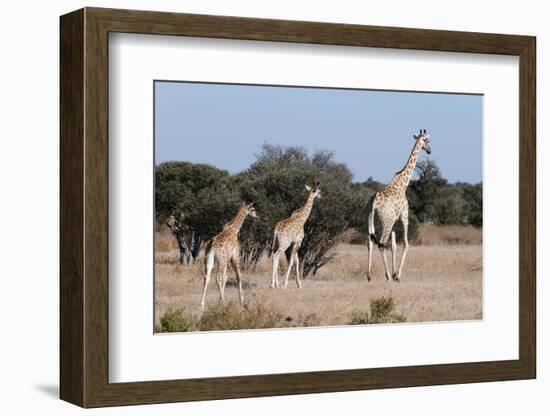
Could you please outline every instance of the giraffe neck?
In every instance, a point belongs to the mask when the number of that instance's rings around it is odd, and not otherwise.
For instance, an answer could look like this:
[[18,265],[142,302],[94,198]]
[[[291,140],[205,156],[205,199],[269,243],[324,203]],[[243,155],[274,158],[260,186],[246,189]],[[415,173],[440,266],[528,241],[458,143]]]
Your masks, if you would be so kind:
[[240,207],[236,214],[224,227],[226,229],[230,229],[233,233],[238,234],[247,216],[247,212],[246,208],[244,206]]
[[421,145],[420,141],[416,141],[416,142],[406,163],[402,170],[397,173],[392,181],[392,185],[399,187],[403,191],[405,191],[409,183],[414,171],[420,151],[421,151]]
[[304,206],[297,211],[298,215],[298,217],[302,223],[306,222],[311,212],[314,199],[314,196],[312,191],[310,191],[308,197]]

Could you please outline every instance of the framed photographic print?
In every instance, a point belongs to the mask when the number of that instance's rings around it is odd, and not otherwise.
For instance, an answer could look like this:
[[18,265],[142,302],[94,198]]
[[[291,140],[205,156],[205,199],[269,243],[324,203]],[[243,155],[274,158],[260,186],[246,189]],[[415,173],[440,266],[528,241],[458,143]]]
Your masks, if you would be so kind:
[[535,182],[535,37],[90,8],[61,16],[61,294],[60,317],[61,399],[86,407],[311,393],[535,378],[536,372],[535,293]]

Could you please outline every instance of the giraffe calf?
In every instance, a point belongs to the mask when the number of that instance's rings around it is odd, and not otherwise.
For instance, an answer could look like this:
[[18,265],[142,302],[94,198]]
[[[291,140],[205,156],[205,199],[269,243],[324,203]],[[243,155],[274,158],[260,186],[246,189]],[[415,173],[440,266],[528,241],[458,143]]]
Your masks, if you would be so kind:
[[204,285],[200,304],[202,309],[204,309],[207,289],[215,262],[218,261],[218,268],[216,280],[220,295],[220,302],[225,303],[224,291],[227,280],[227,267],[230,262],[235,271],[238,283],[239,297],[240,302],[244,303],[244,298],[242,290],[242,284],[240,272],[240,246],[238,238],[238,234],[247,216],[249,215],[254,218],[258,218],[252,203],[248,204],[242,203],[232,220],[224,225],[222,232],[213,237],[206,250],[205,259],[205,265],[206,273],[204,279]]
[[302,287],[299,271],[300,269],[298,251],[301,246],[304,236],[304,226],[311,212],[314,200],[321,197],[321,191],[318,183],[313,187],[305,185],[308,195],[305,205],[293,212],[289,218],[279,221],[275,227],[272,247],[273,257],[273,267],[272,278],[270,287],[275,288],[279,287],[278,274],[278,266],[280,258],[291,245],[292,247],[291,254],[284,282],[284,288],[287,287],[290,272],[293,265],[295,265],[296,271],[296,283],[299,289]]

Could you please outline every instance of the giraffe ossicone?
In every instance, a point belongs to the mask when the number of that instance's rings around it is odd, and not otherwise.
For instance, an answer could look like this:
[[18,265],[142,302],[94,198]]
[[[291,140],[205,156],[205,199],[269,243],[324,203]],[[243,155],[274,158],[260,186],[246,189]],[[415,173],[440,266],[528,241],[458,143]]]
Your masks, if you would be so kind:
[[[419,154],[423,149],[428,155],[432,153],[429,144],[430,138],[425,129],[421,129],[418,134],[413,134],[415,143],[405,166],[396,173],[388,185],[381,191],[377,192],[372,196],[367,205],[368,227],[368,255],[367,278],[371,282],[373,244],[377,243],[382,257],[387,280],[401,281],[404,263],[408,249],[408,211],[409,205],[406,195],[406,191],[414,171]],[[400,220],[403,228],[403,249],[399,266],[396,270],[396,261],[397,249],[395,233],[393,228],[397,220]],[[392,255],[392,270],[390,276],[386,256],[386,250],[391,236],[390,244]],[[378,219],[379,226],[378,235],[375,225],[375,218]]]
[[272,278],[270,286],[272,288],[279,287],[278,274],[278,269],[280,257],[284,254],[287,249],[292,246],[291,254],[286,273],[283,287],[287,288],[289,275],[294,264],[296,271],[296,283],[299,289],[302,287],[300,275],[300,263],[298,251],[301,246],[304,236],[304,226],[311,212],[314,200],[321,197],[320,183],[316,183],[313,187],[305,185],[308,195],[305,204],[300,208],[296,210],[287,218],[278,222],[275,227],[271,250],[273,257],[273,263]]
[[211,276],[212,270],[216,261],[218,262],[218,268],[216,280],[220,295],[220,302],[225,303],[224,291],[227,280],[227,265],[230,262],[236,274],[239,294],[239,301],[244,304],[244,297],[242,289],[242,281],[240,271],[240,246],[238,238],[238,234],[247,216],[257,218],[256,212],[253,204],[242,203],[233,218],[223,226],[223,230],[211,239],[206,249],[205,258],[205,273],[203,289],[200,306],[204,309],[207,289]]

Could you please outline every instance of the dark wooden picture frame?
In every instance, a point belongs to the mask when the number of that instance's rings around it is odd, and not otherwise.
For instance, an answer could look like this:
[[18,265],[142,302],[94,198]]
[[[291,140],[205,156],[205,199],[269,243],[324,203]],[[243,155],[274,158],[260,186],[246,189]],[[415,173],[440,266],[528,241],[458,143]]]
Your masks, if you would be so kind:
[[[86,8],[62,16],[60,20],[60,125],[61,155],[60,180],[61,196],[60,237],[60,395],[63,400],[85,407],[91,407],[342,391],[536,378],[536,146],[535,142],[536,112],[536,42],[535,37],[338,24],[91,8]],[[108,372],[108,67],[108,36],[109,32],[117,32],[354,46],[509,55],[519,56],[519,114],[520,124],[518,149],[520,157],[519,208],[519,359],[515,360],[348,370],[124,383],[109,383]]]

